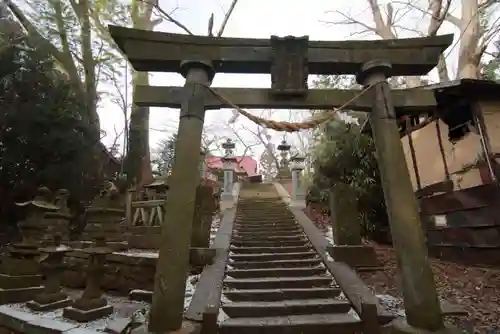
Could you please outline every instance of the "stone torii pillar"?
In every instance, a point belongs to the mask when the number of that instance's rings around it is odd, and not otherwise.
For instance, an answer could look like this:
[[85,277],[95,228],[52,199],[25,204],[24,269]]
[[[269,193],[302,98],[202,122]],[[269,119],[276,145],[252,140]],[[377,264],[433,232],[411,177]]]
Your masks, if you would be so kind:
[[302,183],[302,173],[304,166],[305,157],[298,154],[291,157],[291,161],[292,185],[292,201],[301,201],[305,200],[306,195]]
[[223,191],[221,197],[221,201],[232,201],[233,197],[234,163],[236,162],[236,158],[234,156],[234,152],[235,144],[231,139],[227,139],[222,145],[222,146],[225,151],[225,156],[221,159],[223,163],[223,170],[224,174],[223,179]]
[[433,332],[444,328],[440,305],[433,275],[428,259],[428,254],[417,201],[415,197],[399,135],[394,107],[391,100],[390,89],[387,79],[391,75],[392,67],[390,63],[378,60],[365,63],[357,77],[357,82],[365,86],[374,85],[369,93],[373,94],[373,108],[369,116],[376,148],[376,152],[381,178],[394,247],[396,252],[399,276],[402,287],[407,324],[398,324],[402,332],[415,333],[417,329]]
[[151,309],[149,317],[149,332],[163,333],[169,330],[177,330],[182,326],[186,280],[189,267],[190,244],[195,207],[196,191],[200,181],[199,165],[201,140],[206,107],[205,108],[206,89],[203,85],[209,85],[214,76],[214,71],[211,62],[200,60],[191,60],[181,62],[181,74],[187,79],[183,89],[184,97],[179,118],[178,138],[175,148],[175,157],[169,182],[169,195],[165,205],[165,217],[162,228],[161,239],[154,284],[154,290]]

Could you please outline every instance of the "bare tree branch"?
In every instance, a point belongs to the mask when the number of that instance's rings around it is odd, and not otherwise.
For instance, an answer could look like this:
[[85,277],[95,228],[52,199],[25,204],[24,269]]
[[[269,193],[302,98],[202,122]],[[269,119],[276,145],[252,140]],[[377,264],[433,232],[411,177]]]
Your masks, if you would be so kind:
[[139,0],[141,1],[148,4],[152,5],[156,10],[159,14],[159,16],[166,20],[167,21],[172,23],[181,29],[185,32],[190,35],[195,35],[186,26],[179,21],[174,18],[171,13],[168,13],[164,10],[156,3],[151,1],[145,0]]
[[233,12],[238,0],[233,0],[229,8],[224,17],[223,21],[219,30],[217,34],[217,37],[221,37],[224,31],[229,19],[231,16]]

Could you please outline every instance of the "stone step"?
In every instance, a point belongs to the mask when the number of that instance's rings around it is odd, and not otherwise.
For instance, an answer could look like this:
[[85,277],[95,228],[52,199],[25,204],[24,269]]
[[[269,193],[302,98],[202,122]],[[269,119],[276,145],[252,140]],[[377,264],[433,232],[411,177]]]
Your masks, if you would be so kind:
[[271,268],[296,268],[305,267],[304,268],[321,266],[322,262],[319,257],[312,259],[298,259],[286,260],[264,261],[242,261],[230,262],[229,265],[234,268],[240,269]]
[[[304,234],[286,235],[275,235],[270,232],[266,235],[257,235],[253,236],[249,235],[241,236],[234,233],[233,239],[235,242],[240,241],[277,241],[278,243],[273,246],[259,246],[262,247],[280,247],[282,242],[290,241],[291,240],[295,240],[302,241],[304,245],[309,244],[307,239]],[[285,247],[291,247],[290,245]]]
[[284,253],[276,254],[272,253],[250,254],[233,254],[229,256],[232,261],[264,261],[283,260],[304,259],[311,258],[315,258],[319,255],[312,251],[307,252],[300,252]]
[[299,240],[307,240],[305,236],[303,235],[282,236],[275,236],[271,235],[265,236],[257,236],[254,238],[243,237],[235,235],[232,240],[238,241],[245,240],[269,241],[278,241]]
[[234,227],[237,228],[241,227],[252,228],[277,228],[282,227],[286,228],[291,227],[297,227],[297,223],[294,221],[280,221],[276,220],[270,221],[265,221],[261,219],[259,219],[254,222],[244,221],[235,221],[234,223]]
[[251,227],[239,226],[234,228],[234,232],[243,233],[250,233],[257,232],[263,234],[267,233],[268,235],[269,233],[278,234],[284,232],[295,232],[299,231],[301,232],[303,231],[296,226],[282,227]]
[[251,247],[231,246],[229,251],[239,254],[247,254],[270,253],[280,253],[303,252],[308,252],[312,248],[304,244],[304,246],[288,246],[266,247]]
[[220,324],[219,333],[223,334],[317,334],[333,333],[338,334],[355,334],[361,330],[361,321],[356,316],[346,313],[338,313],[336,314],[317,314],[292,316],[272,317],[232,318],[225,320]]
[[305,239],[293,239],[284,241],[280,240],[255,240],[244,238],[239,238],[235,240],[232,240],[231,244],[237,246],[261,246],[265,247],[270,246],[281,246],[279,245],[287,246],[304,245],[309,243],[309,241]]
[[322,267],[312,267],[308,268],[273,268],[239,269],[232,269],[226,271],[226,275],[235,278],[246,278],[269,277],[305,277],[319,275],[326,273],[326,269]]
[[274,277],[252,278],[246,278],[236,279],[226,278],[224,281],[224,285],[230,288],[239,289],[270,289],[293,288],[329,287],[333,286],[333,281],[331,277],[323,276],[311,276],[309,277],[291,277],[293,278],[282,277],[278,278]]
[[236,217],[235,219],[235,223],[239,223],[242,222],[250,224],[269,223],[293,223],[295,220],[293,216],[281,215],[272,216],[264,213],[260,214],[262,215],[251,217],[247,216],[243,217]]
[[[245,237],[246,236],[260,236],[264,235],[265,236],[269,235],[269,231],[268,230],[262,231],[253,231],[249,232],[236,230],[233,232],[233,236]],[[295,228],[297,229],[292,229],[280,231],[276,232],[277,231],[273,231],[273,235],[276,236],[282,236],[299,235],[303,235],[303,231],[299,228]]]
[[335,288],[313,288],[291,289],[265,289],[243,290],[229,290],[223,291],[224,296],[232,301],[277,301],[293,299],[297,300],[319,298],[335,298],[339,296],[341,292],[340,288]]
[[274,301],[266,301],[236,302],[224,303],[222,306],[223,311],[230,317],[253,317],[276,316],[284,316],[308,314],[347,313],[351,308],[350,303],[346,301],[329,298],[330,299],[316,299],[296,300]]

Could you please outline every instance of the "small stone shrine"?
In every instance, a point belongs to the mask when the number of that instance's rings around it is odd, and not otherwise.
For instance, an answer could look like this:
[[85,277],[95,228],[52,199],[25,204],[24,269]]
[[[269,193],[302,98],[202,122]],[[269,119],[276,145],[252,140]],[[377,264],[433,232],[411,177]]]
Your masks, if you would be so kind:
[[86,270],[87,274],[86,286],[80,298],[74,301],[73,305],[65,308],[63,312],[64,317],[80,322],[86,322],[107,316],[113,312],[113,308],[102,295],[101,284],[105,270],[106,255],[113,253],[111,249],[107,247],[104,236],[96,237],[94,246],[82,250],[89,256],[88,263]]
[[8,250],[8,255],[3,258],[0,268],[0,304],[16,302],[25,302],[31,299],[43,289],[42,282],[42,277],[39,273],[39,267],[38,258],[40,254],[36,240],[43,230],[42,222],[46,213],[50,211],[55,211],[59,208],[50,203],[50,192],[47,188],[43,187],[38,190],[37,196],[31,201],[16,204],[26,210],[26,218],[17,224],[22,235],[22,242],[13,244]]
[[47,311],[65,307],[70,305],[73,301],[61,290],[61,276],[65,266],[63,262],[64,255],[71,250],[70,248],[61,244],[61,237],[59,234],[55,234],[53,240],[53,245],[40,249],[40,253],[44,254],[40,260],[41,272],[45,276],[44,289],[25,305],[36,311]]
[[86,210],[86,225],[83,234],[82,239],[89,242],[104,233],[108,241],[117,242],[123,241],[123,233],[121,223],[124,219],[125,215],[125,197],[119,190],[113,182],[110,181],[105,183],[97,197],[95,197],[91,204]]

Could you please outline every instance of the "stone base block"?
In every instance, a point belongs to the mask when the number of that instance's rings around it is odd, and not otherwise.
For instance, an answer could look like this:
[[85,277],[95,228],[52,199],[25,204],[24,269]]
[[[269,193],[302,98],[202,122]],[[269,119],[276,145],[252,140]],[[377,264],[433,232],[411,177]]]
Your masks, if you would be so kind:
[[43,304],[33,300],[27,302],[26,305],[29,308],[36,311],[47,311],[67,307],[73,303],[73,302],[70,298],[66,298],[61,300]]
[[43,277],[40,275],[16,275],[0,274],[0,287],[7,289],[14,289],[25,288],[42,285],[43,281]]
[[129,296],[129,298],[130,300],[147,302],[147,303],[151,303],[152,301],[153,292],[148,290],[139,290],[138,289],[130,291]]
[[328,248],[329,253],[335,261],[343,262],[353,268],[364,268],[378,268],[380,264],[377,259],[374,249],[372,247],[361,245],[335,245]]
[[412,326],[407,323],[405,318],[396,318],[390,323],[382,327],[382,333],[385,334],[459,334],[464,332],[460,330],[455,328],[444,328],[440,330],[436,331],[430,331],[417,328]]
[[12,289],[0,289],[0,304],[24,302],[31,300],[44,289],[43,286],[37,286],[35,287],[22,288]]
[[75,308],[70,306],[65,308],[63,312],[63,316],[69,319],[74,320],[80,322],[87,322],[95,320],[100,318],[105,317],[113,313],[113,306],[109,305],[106,305],[101,307],[93,309],[85,310]]

